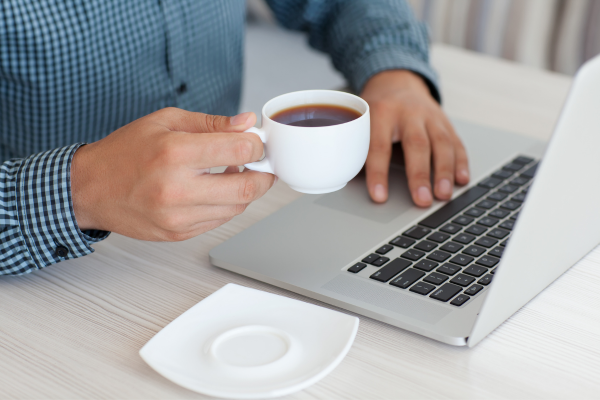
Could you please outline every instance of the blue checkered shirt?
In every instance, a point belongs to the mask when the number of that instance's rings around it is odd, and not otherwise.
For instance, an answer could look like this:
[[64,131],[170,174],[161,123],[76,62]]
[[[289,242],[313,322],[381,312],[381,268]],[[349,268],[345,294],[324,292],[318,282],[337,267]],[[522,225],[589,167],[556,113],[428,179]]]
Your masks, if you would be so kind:
[[[108,231],[80,231],[74,215],[70,187],[70,167],[74,152],[83,144],[99,140],[125,124],[159,109],[170,106],[212,114],[234,115],[238,109],[242,72],[245,1],[236,0],[3,0],[0,6],[0,274],[18,275],[93,252],[92,244],[106,238]],[[437,98],[436,77],[428,62],[428,40],[426,27],[416,22],[405,0],[269,0],[269,4],[279,22],[287,28],[307,32],[311,46],[330,54],[334,65],[357,91],[375,73],[390,69],[409,69],[424,77]]]

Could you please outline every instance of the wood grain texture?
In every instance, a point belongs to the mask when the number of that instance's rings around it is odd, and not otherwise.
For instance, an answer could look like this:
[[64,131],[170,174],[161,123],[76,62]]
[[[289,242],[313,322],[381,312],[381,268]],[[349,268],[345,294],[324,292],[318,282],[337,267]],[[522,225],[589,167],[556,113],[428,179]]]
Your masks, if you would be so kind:
[[[313,300],[210,266],[207,253],[213,247],[292,201],[300,196],[280,181],[265,197],[251,205],[245,213],[214,231],[182,243],[146,243],[116,235],[97,245],[94,255],[58,264],[25,277],[0,279],[0,398],[204,398],[166,380],[152,370],[139,358],[138,351],[155,333],[183,312],[227,283],[231,282],[323,305]],[[600,251],[596,249],[473,349],[452,347],[361,316],[361,325],[354,345],[341,365],[319,383],[288,397],[292,399],[332,398],[373,399],[425,398],[598,398],[600,378]],[[433,59],[441,75],[445,94],[445,108],[454,116],[504,129],[547,137],[566,93],[570,78],[534,70],[438,45],[433,52]]]

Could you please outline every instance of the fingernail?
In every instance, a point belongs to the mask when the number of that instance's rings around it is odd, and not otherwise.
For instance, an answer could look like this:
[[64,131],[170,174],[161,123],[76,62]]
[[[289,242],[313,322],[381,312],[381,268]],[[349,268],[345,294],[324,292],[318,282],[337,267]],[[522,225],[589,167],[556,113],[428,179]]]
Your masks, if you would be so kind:
[[450,196],[452,192],[452,186],[451,182],[447,179],[443,179],[439,181],[438,185],[438,189],[441,195],[444,196]]
[[469,171],[465,169],[459,171],[459,174],[463,179],[468,180],[469,178]]
[[387,191],[385,187],[381,184],[376,184],[373,190],[373,196],[376,201],[385,201],[387,196]]
[[250,117],[251,112],[246,112],[234,116],[230,118],[230,123],[233,127],[234,126],[242,125],[246,123]]
[[427,187],[423,186],[418,188],[417,192],[417,196],[420,201],[424,203],[430,203],[432,200],[432,195],[430,189]]
[[274,185],[278,182],[279,178],[275,175],[274,177],[274,181],[273,185]]

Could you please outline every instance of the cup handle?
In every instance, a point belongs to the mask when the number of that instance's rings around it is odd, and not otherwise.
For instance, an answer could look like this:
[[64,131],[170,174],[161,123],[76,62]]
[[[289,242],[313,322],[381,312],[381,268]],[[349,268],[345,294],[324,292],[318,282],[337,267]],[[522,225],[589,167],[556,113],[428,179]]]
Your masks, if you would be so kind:
[[[266,149],[265,152],[265,156],[262,160],[244,165],[245,168],[256,171],[269,173],[274,174],[274,172],[266,154]],[[244,132],[251,132],[257,134],[263,143],[266,144],[267,137],[266,136],[266,132],[260,129],[252,127]]]

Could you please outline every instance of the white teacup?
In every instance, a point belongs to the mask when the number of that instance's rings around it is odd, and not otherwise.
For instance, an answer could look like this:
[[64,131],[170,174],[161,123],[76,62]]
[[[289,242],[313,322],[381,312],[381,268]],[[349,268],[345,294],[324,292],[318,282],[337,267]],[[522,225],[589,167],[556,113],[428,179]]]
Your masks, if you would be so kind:
[[[342,188],[361,171],[367,156],[370,139],[370,117],[368,104],[361,98],[348,93],[328,90],[309,90],[285,94],[272,99],[262,107],[262,128],[250,128],[247,132],[256,133],[265,145],[265,157],[260,161],[244,165],[248,169],[275,174],[293,189],[300,192],[315,194],[332,192]],[[359,118],[342,124],[318,127],[303,127],[287,125],[274,121],[270,117],[283,110],[293,107],[315,104],[335,105],[350,108],[362,114]]]

